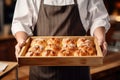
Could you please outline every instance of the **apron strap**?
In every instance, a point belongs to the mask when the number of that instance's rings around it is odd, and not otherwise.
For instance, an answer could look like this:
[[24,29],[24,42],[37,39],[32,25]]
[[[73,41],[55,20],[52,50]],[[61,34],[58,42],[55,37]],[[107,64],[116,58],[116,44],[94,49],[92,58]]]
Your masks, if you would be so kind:
[[44,0],[41,0],[41,4],[45,3],[44,2]]
[[74,0],[75,4],[77,4],[77,0]]

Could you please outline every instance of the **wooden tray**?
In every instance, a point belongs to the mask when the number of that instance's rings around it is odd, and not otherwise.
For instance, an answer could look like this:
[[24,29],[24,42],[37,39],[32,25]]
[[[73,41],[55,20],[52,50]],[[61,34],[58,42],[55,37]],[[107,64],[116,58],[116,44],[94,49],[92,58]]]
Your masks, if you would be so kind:
[[[96,38],[89,36],[39,36],[35,37],[36,36],[28,38],[25,45],[22,49],[18,57],[18,61],[19,65],[29,65],[29,66],[33,65],[48,66],[95,66],[102,65],[103,63],[103,55],[101,50],[97,42]],[[26,57],[25,55],[28,49],[32,39],[37,38],[53,38],[51,37],[63,38],[67,37],[72,38],[78,38],[83,37],[93,39],[94,41],[97,53],[97,55],[95,56],[84,56],[76,57],[72,56],[58,57],[57,56],[49,57],[36,56]]]

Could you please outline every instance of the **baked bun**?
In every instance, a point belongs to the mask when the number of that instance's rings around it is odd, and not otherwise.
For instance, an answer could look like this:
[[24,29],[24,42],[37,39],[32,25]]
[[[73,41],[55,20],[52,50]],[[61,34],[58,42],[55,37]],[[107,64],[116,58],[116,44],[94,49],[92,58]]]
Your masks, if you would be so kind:
[[75,39],[67,38],[66,38],[62,40],[62,49],[73,50],[75,50],[77,48],[76,41]]
[[40,56],[40,54],[42,51],[43,50],[39,49],[39,46],[33,46],[35,47],[30,47],[28,51],[25,56]]
[[60,52],[56,55],[59,56],[72,56],[72,54],[70,50],[63,50],[59,51]]
[[79,38],[77,41],[77,47],[84,46],[85,44],[85,42],[86,38]]
[[94,41],[89,39],[86,39],[85,42],[86,45],[89,46],[94,47],[95,45],[94,46]]
[[40,46],[41,48],[46,46],[47,44],[45,39],[36,39],[32,41],[31,46]]
[[[87,56],[96,55],[96,51],[94,47],[90,46],[81,46],[77,49],[80,50],[81,50],[82,55],[81,53],[82,56]],[[86,53],[86,54],[85,55],[85,53]]]
[[37,45],[38,39],[32,39],[31,44],[30,46],[34,46],[36,43]]
[[54,51],[50,50],[44,50],[41,55],[41,56],[45,57],[43,56],[56,56],[56,53]]
[[91,56],[96,55],[96,51],[94,41],[93,39],[85,38],[86,37],[74,38],[57,38],[53,37],[55,38],[37,38],[32,40],[29,48],[25,56]]
[[77,47],[84,46],[94,46],[94,44],[93,40],[88,39],[84,38],[79,38],[77,41]]
[[76,50],[73,54],[75,56],[88,56],[88,54],[85,50],[81,50],[80,49]]
[[51,38],[47,40],[47,44],[53,44],[60,45],[61,43],[61,39],[59,38]]
[[95,55],[96,55],[96,51],[94,47],[87,47],[87,52],[88,52],[90,56]]
[[55,44],[48,44],[45,49],[46,50],[59,51],[60,50],[60,46],[59,46]]

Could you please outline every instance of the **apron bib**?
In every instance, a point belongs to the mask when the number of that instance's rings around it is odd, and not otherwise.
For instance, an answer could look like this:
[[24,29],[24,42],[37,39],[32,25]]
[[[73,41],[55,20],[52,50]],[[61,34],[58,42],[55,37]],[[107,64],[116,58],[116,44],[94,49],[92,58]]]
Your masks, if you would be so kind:
[[86,33],[85,29],[84,29],[82,24],[81,21],[79,14],[79,13],[77,5],[76,0],[75,0],[75,4],[71,5],[63,6],[52,6],[43,4],[44,0],[42,0],[41,3],[40,9],[39,13],[38,18],[36,29],[34,33],[36,34],[34,35],[47,36],[84,36]]
[[[34,32],[34,35],[45,36],[84,36],[86,33],[81,22],[77,5],[76,0],[75,0],[75,4],[71,5],[63,6],[55,6],[45,5],[43,4],[44,0],[41,0],[41,4],[39,13],[38,18],[37,25]],[[71,66],[31,66],[30,69],[30,80],[90,80],[89,69],[89,67],[83,66],[85,67],[75,66],[77,67]]]

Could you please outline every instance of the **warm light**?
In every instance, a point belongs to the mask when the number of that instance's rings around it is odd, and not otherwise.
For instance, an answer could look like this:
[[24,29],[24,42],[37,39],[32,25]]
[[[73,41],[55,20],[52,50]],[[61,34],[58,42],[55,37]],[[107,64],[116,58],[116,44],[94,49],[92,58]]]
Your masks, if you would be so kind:
[[115,19],[117,22],[120,22],[120,16],[116,16]]

